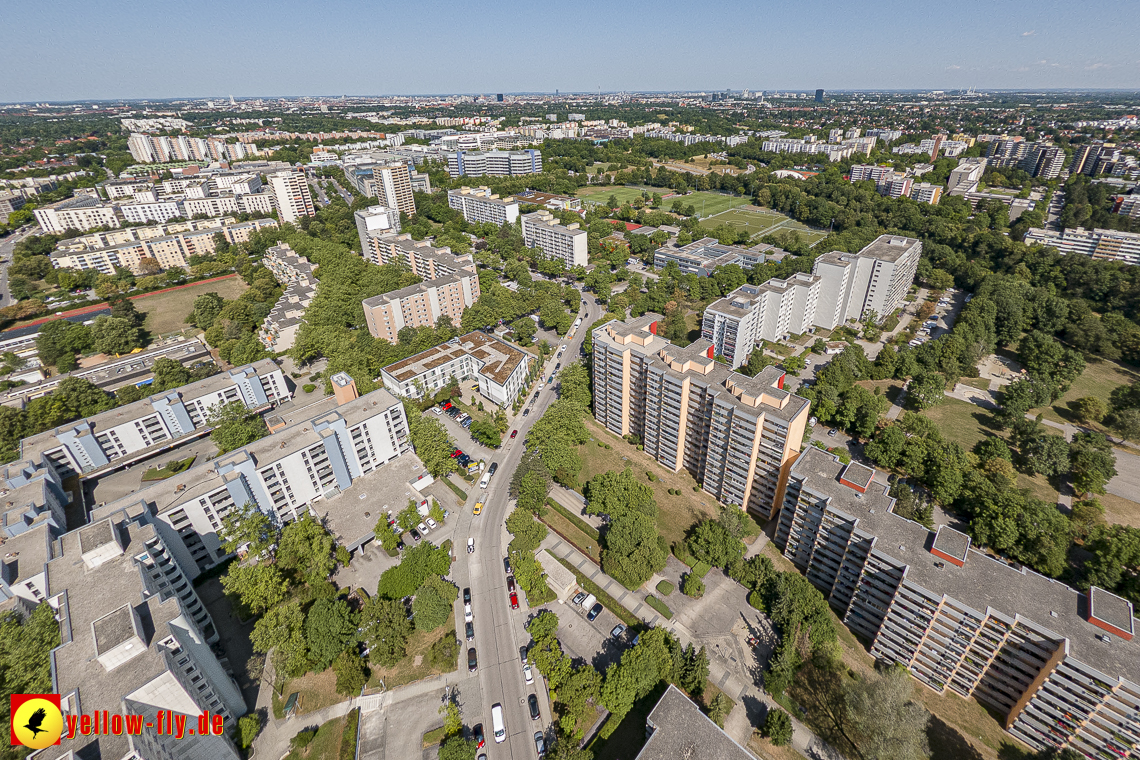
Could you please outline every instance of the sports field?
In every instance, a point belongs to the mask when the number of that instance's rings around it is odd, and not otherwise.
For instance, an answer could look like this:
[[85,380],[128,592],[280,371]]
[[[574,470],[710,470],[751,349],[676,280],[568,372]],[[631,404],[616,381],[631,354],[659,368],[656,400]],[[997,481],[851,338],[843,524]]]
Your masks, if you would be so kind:
[[686,205],[692,205],[695,211],[703,217],[721,212],[747,204],[750,199],[718,193],[699,191],[684,195],[675,195],[667,198],[673,191],[667,188],[655,188],[644,186],[596,186],[580,188],[577,193],[577,197],[581,198],[587,203],[592,201],[605,203],[612,194],[621,204],[642,196],[643,191],[651,194],[657,193],[663,196],[662,210],[670,211],[674,201],[679,200]]
[[663,195],[673,192],[666,188],[654,188],[635,186],[593,186],[580,188],[576,195],[587,203],[591,201],[602,203],[606,202],[611,195],[615,196],[619,204],[626,203],[642,196],[643,190],[651,195],[655,192]]
[[733,208],[702,219],[701,225],[707,228],[713,228],[723,224],[744,229],[754,235],[760,234],[767,235],[785,231],[796,231],[809,246],[817,243],[827,237],[827,231],[813,229],[776,211],[751,207],[749,208]]

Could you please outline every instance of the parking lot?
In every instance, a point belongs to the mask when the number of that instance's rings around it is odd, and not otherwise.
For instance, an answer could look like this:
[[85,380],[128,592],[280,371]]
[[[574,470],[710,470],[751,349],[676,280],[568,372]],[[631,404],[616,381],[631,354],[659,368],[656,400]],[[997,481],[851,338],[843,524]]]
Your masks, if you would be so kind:
[[632,636],[627,630],[616,640],[611,635],[612,630],[622,622],[605,607],[594,621],[587,620],[586,609],[568,600],[564,603],[551,605],[534,611],[534,616],[545,610],[558,615],[560,624],[557,635],[566,654],[577,664],[588,664],[601,672],[610,664],[619,661],[621,654],[632,645]]

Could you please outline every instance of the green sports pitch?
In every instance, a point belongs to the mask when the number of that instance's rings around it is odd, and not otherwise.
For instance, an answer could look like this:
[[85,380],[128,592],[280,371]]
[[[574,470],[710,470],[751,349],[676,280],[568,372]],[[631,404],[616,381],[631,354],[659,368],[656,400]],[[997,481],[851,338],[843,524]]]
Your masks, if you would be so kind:
[[822,230],[815,230],[778,212],[769,209],[743,208],[735,208],[701,219],[701,226],[711,229],[721,225],[741,228],[753,235],[768,235],[786,231],[795,231],[809,245],[813,245],[826,238],[828,233]]

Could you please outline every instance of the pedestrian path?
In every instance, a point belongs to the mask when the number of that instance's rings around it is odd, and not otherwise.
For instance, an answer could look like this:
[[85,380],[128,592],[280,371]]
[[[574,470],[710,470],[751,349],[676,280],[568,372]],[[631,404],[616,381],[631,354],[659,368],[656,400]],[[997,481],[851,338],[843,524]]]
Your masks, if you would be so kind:
[[[603,572],[583,554],[555,534],[549,534],[541,546],[556,557],[567,560],[585,576],[608,593],[626,609],[644,622],[654,627],[663,627],[671,631],[683,646],[706,646],[704,642],[683,624],[668,619],[643,602],[643,594],[630,591]],[[751,737],[753,726],[747,714],[746,704],[750,701],[764,705],[764,711],[777,706],[774,700],[748,676],[730,665],[730,660],[739,664],[739,659],[720,653],[719,648],[707,647],[709,655],[709,680],[735,701],[737,705],[726,724],[726,732],[743,746]],[[817,760],[842,760],[843,756],[793,716],[793,747],[803,756]]]

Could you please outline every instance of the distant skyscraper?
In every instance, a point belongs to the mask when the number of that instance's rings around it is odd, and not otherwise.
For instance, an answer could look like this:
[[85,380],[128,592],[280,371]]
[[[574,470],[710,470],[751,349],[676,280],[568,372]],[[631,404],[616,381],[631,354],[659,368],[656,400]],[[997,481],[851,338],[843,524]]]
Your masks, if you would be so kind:
[[504,95],[500,93],[501,94],[497,94],[496,98],[497,102],[504,102]]
[[817,89],[815,95],[815,102],[823,103],[825,90],[823,89]]

